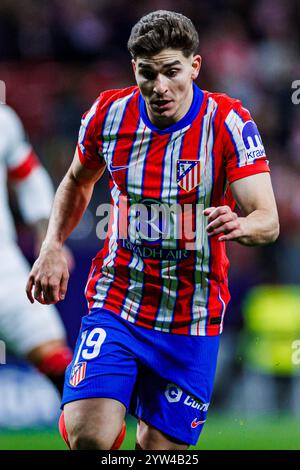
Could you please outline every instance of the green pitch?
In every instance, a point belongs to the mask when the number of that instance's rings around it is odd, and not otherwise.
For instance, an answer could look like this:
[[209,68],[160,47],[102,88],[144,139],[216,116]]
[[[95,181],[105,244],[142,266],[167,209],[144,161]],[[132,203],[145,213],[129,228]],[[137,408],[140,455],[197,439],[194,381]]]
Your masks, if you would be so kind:
[[[270,450],[274,449],[281,450],[300,450],[300,419],[291,416],[269,417],[262,419],[255,419],[247,420],[235,417],[211,415],[210,413],[209,418],[200,438],[197,446],[190,449],[217,450]],[[66,449],[66,447],[55,429],[39,430],[27,430],[11,432],[0,431],[0,450],[33,450]],[[130,419],[127,423],[127,435],[122,447],[123,450],[134,449],[135,437],[135,421]]]

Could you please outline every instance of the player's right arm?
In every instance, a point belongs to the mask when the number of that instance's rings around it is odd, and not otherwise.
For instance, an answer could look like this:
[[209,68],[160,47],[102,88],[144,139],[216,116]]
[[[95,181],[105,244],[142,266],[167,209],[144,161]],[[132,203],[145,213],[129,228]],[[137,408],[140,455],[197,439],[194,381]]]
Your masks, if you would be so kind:
[[46,236],[41,248],[40,255],[32,267],[26,287],[27,296],[32,304],[35,299],[41,303],[49,304],[64,299],[67,288],[69,276],[67,262],[63,253],[63,245],[65,241],[80,221],[82,216],[90,201],[95,183],[100,179],[105,169],[104,165],[94,168],[89,168],[81,163],[79,156],[80,151],[77,147],[72,164],[58,188],[55,196]]

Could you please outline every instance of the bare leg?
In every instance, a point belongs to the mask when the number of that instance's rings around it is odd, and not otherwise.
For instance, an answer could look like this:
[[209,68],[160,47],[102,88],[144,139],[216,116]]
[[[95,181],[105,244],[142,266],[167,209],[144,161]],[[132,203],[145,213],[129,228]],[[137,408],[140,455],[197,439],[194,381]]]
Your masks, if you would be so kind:
[[184,443],[172,438],[168,436],[149,424],[148,424],[141,420],[139,420],[137,431],[137,440],[136,449],[149,450],[184,450],[188,449],[188,445]]
[[126,411],[125,406],[120,402],[116,400],[107,398],[90,398],[67,403],[64,407],[65,423],[71,448],[73,450],[110,450],[119,434],[121,430]]

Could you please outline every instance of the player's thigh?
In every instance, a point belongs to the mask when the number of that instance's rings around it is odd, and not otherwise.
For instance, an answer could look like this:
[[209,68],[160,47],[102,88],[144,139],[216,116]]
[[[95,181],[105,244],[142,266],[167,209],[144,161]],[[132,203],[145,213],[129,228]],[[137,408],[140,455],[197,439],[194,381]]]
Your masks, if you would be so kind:
[[183,449],[190,445],[196,444],[205,423],[212,390],[212,384],[208,385],[206,378],[203,378],[203,382],[198,384],[198,398],[190,391],[183,390],[180,386],[170,382],[153,371],[143,367],[139,372],[131,405],[131,411],[141,422],[138,428],[137,435],[137,441],[140,446],[148,450],[152,449],[160,450]]
[[[106,402],[106,398],[111,400],[105,409],[110,411],[104,415],[109,423],[109,413],[114,414],[115,408],[119,410],[118,416],[128,409],[136,380],[137,372],[137,361],[134,353],[128,349],[134,340],[115,314],[102,312],[98,314],[90,314],[82,318],[82,323],[75,349],[73,359],[66,370],[62,406],[70,408],[78,405],[71,405],[75,402],[78,404],[80,415],[85,414],[82,410],[85,402],[89,405],[88,399],[102,399],[96,402],[101,412],[97,414],[98,418],[103,410],[102,404]],[[114,408],[111,411],[110,406]]]
[[136,439],[138,447],[143,450],[185,450],[189,448],[188,444],[169,436],[153,426],[153,425],[147,423],[142,420],[138,420],[137,435]]
[[120,431],[126,414],[126,407],[120,402],[116,400],[107,398],[90,398],[67,403],[64,407],[64,416],[66,428],[71,446],[76,441],[81,439],[85,440],[96,441],[100,443],[108,443],[107,447],[110,448]]

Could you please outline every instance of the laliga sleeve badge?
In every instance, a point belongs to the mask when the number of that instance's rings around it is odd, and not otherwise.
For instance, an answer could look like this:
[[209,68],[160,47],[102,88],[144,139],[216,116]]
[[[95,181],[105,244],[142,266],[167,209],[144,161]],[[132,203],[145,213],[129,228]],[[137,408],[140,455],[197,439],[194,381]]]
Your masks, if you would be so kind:
[[76,387],[80,382],[84,380],[86,372],[86,362],[79,362],[73,366],[71,372],[69,382],[73,387]]
[[187,192],[191,191],[193,189],[200,184],[201,178],[201,164],[199,160],[181,160],[177,159],[177,182],[179,186]]
[[256,125],[253,121],[248,121],[244,123],[242,130],[242,137],[246,152],[247,160],[248,163],[253,163],[256,159],[266,157],[266,155],[262,140]]

